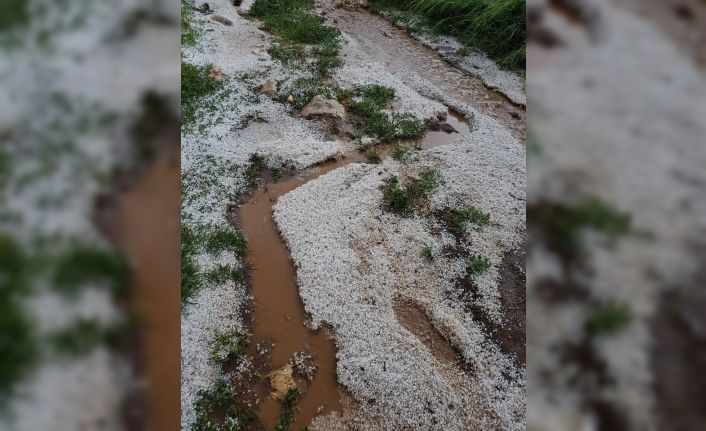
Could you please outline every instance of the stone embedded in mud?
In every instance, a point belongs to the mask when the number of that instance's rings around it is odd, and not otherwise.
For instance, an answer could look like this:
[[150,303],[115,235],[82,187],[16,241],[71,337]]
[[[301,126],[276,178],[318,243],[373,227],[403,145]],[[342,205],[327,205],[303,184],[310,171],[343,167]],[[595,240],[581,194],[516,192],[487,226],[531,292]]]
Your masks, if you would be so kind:
[[332,116],[344,119],[347,117],[345,107],[336,100],[327,99],[322,95],[316,95],[302,110],[299,115],[308,119],[314,116]]
[[285,366],[271,373],[267,377],[269,378],[272,389],[271,396],[275,399],[280,400],[284,399],[290,389],[296,388],[296,384],[293,377],[293,366],[288,362]]
[[215,80],[219,81],[223,81],[227,79],[227,75],[219,68],[217,66],[211,65],[208,69],[207,74],[208,72],[208,76]]
[[287,99],[287,100],[289,103],[293,103],[294,99],[294,98],[292,94],[290,94]]
[[268,96],[272,96],[277,93],[277,86],[276,82],[270,79],[265,82],[261,87],[261,93],[266,95]]

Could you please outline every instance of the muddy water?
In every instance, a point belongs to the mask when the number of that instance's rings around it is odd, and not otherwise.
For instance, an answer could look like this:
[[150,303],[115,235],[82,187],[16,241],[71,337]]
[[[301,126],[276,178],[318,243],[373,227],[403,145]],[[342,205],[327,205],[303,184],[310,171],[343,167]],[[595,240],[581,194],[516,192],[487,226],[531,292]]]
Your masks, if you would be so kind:
[[180,337],[179,326],[173,323],[179,321],[180,311],[180,297],[174,294],[180,283],[180,194],[179,190],[180,170],[178,157],[157,161],[142,178],[127,192],[118,199],[118,241],[130,258],[133,265],[134,287],[130,305],[141,325],[141,348],[139,363],[139,374],[144,377],[148,385],[145,392],[146,411],[144,429],[159,430],[175,430],[179,428],[180,391]]
[[[302,382],[298,382],[304,391],[291,429],[300,429],[309,424],[314,417],[332,411],[342,411],[341,398],[336,377],[336,351],[331,335],[324,329],[314,332],[306,328],[307,316],[296,283],[296,273],[287,248],[280,236],[272,217],[272,207],[279,197],[325,173],[348,164],[366,160],[367,152],[354,151],[339,159],[325,162],[302,174],[258,189],[240,209],[241,228],[248,241],[248,260],[252,265],[252,294],[254,298],[254,311],[253,340],[268,339],[274,344],[271,358],[272,370],[280,368],[286,364],[294,353],[306,349],[312,353],[319,368],[312,382],[307,386]],[[449,144],[461,134],[471,131],[461,116],[451,112],[446,121],[460,133],[428,132],[421,143],[423,149]],[[270,397],[265,397],[256,413],[267,429],[272,428],[279,418],[281,403]],[[376,146],[375,151],[382,157],[389,155],[395,148],[395,144]]]
[[[381,17],[359,8],[335,7],[332,0],[318,0],[317,4],[326,14],[327,24],[335,26],[357,42],[370,60],[384,64],[389,72],[399,70],[412,72],[432,83],[450,97],[472,106],[481,112],[495,119],[509,130],[515,138],[524,143],[525,137],[525,107],[514,104],[503,94],[487,87],[480,78],[467,74],[451,65],[436,52],[409,37],[404,30],[397,28]],[[397,76],[405,81],[405,74]]]

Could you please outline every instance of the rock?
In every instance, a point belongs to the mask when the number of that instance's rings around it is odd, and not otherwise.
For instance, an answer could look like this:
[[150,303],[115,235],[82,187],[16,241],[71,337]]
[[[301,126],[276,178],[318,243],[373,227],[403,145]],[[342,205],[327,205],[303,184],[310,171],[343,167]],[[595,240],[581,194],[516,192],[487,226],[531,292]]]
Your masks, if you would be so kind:
[[272,96],[277,93],[278,88],[276,82],[270,79],[271,80],[268,80],[262,85],[260,90],[262,94],[264,94],[268,96]]
[[296,384],[293,377],[293,366],[288,362],[285,366],[271,373],[267,377],[269,378],[271,386],[273,390],[271,396],[278,401],[284,399],[288,391],[293,388],[296,388]]
[[289,103],[293,103],[294,102],[294,98],[292,94],[290,94],[287,99],[287,100]]
[[218,81],[223,81],[227,79],[227,75],[220,70],[217,66],[211,65],[208,70],[207,72],[209,77],[210,77]]
[[212,21],[218,22],[226,26],[232,26],[233,24],[234,23],[230,20],[222,16],[218,15],[213,15],[211,18]]
[[299,115],[309,119],[313,116],[332,116],[344,119],[346,118],[346,114],[345,107],[336,100],[327,99],[322,95],[316,95],[302,110]]

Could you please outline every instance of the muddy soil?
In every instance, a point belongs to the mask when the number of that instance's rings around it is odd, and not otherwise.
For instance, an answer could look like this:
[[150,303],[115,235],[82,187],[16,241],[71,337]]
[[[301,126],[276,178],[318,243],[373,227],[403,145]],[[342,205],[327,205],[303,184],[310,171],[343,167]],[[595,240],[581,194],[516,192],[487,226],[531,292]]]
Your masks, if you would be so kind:
[[509,130],[515,138],[523,142],[525,138],[525,107],[514,104],[504,95],[485,86],[481,79],[467,74],[454,67],[431,49],[410,38],[403,29],[396,28],[382,17],[361,8],[336,8],[331,1],[319,0],[316,5],[323,10],[328,25],[334,26],[355,39],[370,57],[383,64],[391,71],[401,70],[413,72],[437,86],[447,95],[474,107],[483,113],[495,119]]
[[[255,191],[239,211],[240,226],[248,241],[247,261],[252,265],[251,292],[254,298],[254,311],[253,340],[266,339],[272,343],[271,366],[273,371],[282,368],[295,353],[305,350],[309,351],[315,359],[318,369],[311,383],[299,378],[298,387],[304,392],[291,429],[300,429],[309,424],[314,417],[333,411],[342,412],[341,393],[336,376],[336,350],[330,332],[325,329],[315,332],[308,329],[308,318],[298,291],[295,268],[290,259],[289,252],[278,231],[272,217],[272,207],[279,197],[325,173],[352,163],[366,161],[372,151],[383,157],[389,156],[399,143],[389,143],[364,151],[354,151],[339,159],[326,161],[303,173],[274,183],[269,183]],[[458,114],[450,111],[446,121],[458,132],[428,131],[420,145],[423,150],[447,144],[470,131],[469,127]],[[265,393],[256,413],[259,419],[268,428],[272,428],[279,418],[281,403]]]

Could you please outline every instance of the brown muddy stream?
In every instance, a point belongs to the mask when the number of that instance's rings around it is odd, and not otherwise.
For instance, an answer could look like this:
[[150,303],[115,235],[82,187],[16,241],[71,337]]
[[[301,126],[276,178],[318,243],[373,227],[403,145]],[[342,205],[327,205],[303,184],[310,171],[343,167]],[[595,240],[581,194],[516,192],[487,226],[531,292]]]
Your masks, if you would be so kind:
[[[318,369],[313,381],[307,384],[303,378],[296,383],[304,391],[291,429],[298,430],[309,424],[316,416],[333,411],[342,412],[341,395],[336,377],[336,350],[331,335],[325,328],[316,332],[309,330],[307,324],[308,318],[298,291],[295,269],[286,246],[281,237],[272,217],[272,207],[279,197],[328,172],[352,163],[366,161],[368,152],[353,151],[338,159],[324,162],[302,173],[275,183],[269,183],[255,191],[247,202],[240,207],[239,216],[241,227],[248,241],[248,260],[252,267],[251,293],[254,298],[254,317],[252,340],[266,340],[272,343],[271,372],[285,366],[295,352],[307,350],[314,356]],[[470,131],[469,127],[460,115],[450,112],[446,121],[460,133],[427,132],[421,143],[421,148],[426,149],[447,144]],[[281,403],[269,396],[264,396],[256,412],[266,429],[272,429],[280,417]],[[396,147],[395,143],[375,146],[374,151],[382,157],[389,156]]]

